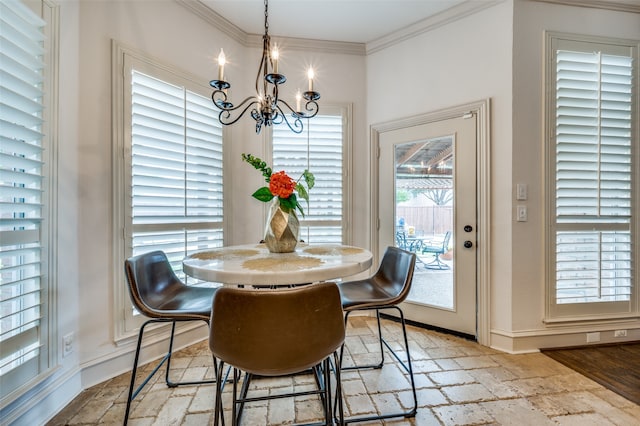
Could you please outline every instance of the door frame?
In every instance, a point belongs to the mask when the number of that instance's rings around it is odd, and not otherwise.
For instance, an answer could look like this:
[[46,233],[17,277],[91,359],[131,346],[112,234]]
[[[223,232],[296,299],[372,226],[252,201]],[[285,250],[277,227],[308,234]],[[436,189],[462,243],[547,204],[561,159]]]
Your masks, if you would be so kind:
[[477,254],[476,291],[477,342],[485,346],[490,346],[490,290],[491,274],[489,252],[490,254],[490,202],[491,198],[490,189],[490,98],[482,100],[448,108],[414,116],[371,125],[370,132],[371,208],[372,216],[371,225],[371,245],[374,256],[374,264],[380,264],[379,255],[380,251],[378,233],[380,227],[379,210],[379,184],[378,180],[379,172],[378,160],[380,155],[379,142],[381,134],[409,127],[427,124],[471,114],[476,115],[476,140],[477,156],[476,160],[477,219],[477,237],[476,246]]

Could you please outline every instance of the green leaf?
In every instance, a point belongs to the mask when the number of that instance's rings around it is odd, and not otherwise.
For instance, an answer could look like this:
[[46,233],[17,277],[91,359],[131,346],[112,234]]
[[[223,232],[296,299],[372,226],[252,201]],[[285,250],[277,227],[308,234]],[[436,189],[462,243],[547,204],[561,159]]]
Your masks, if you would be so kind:
[[290,212],[296,208],[297,200],[295,194],[293,194],[287,198],[279,198],[280,204],[283,209],[287,212]]
[[295,188],[299,196],[306,200],[307,202],[308,204],[309,202],[309,196],[306,190],[302,184],[298,183],[297,183]]
[[310,190],[314,187],[315,183],[315,178],[313,174],[307,169],[305,169],[304,173],[303,171],[303,176],[309,190]]
[[252,196],[260,201],[265,202],[272,200],[274,196],[270,191],[268,187],[262,187],[255,191],[252,195]]

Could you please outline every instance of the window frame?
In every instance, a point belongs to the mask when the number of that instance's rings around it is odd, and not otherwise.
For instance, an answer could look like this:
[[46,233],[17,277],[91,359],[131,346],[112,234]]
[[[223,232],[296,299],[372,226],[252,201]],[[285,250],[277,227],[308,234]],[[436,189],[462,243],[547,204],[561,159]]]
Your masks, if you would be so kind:
[[[585,321],[606,321],[633,318],[637,318],[640,305],[640,274],[638,270],[640,263],[640,230],[637,223],[640,212],[640,145],[638,141],[640,125],[640,91],[638,87],[640,68],[639,59],[640,43],[636,40],[630,40],[563,33],[548,31],[545,35],[545,79],[544,83],[545,97],[545,127],[544,154],[546,205],[544,220],[546,257],[545,266],[546,271],[545,302],[545,322],[549,325],[555,324],[578,323]],[[631,54],[633,62],[631,123],[631,218],[629,227],[631,235],[631,294],[629,301],[617,302],[556,303],[556,237],[558,230],[556,223],[556,127],[556,49],[557,44],[593,45],[595,52],[601,48],[624,49]],[[606,49],[605,53],[612,53]]]
[[[341,223],[342,231],[342,244],[348,245],[352,243],[352,209],[351,205],[352,181],[352,119],[353,115],[352,110],[353,106],[349,103],[323,103],[317,115],[333,115],[342,117],[342,189],[342,219]],[[268,139],[269,141],[266,154],[269,159],[269,164],[273,164],[273,131],[271,128]],[[299,214],[300,227],[315,226],[325,226],[321,221],[308,221]],[[306,141],[308,125],[313,125],[313,118],[305,121],[305,128],[299,137]],[[306,203],[303,199],[301,203],[306,212]],[[310,200],[313,196],[313,189],[309,192]],[[313,172],[312,167],[309,171]]]
[[57,227],[58,205],[57,189],[58,175],[58,121],[59,41],[59,6],[49,0],[17,1],[31,10],[46,23],[43,30],[44,40],[42,88],[42,158],[42,199],[42,222],[39,230],[41,250],[40,265],[40,301],[41,307],[39,341],[41,345],[36,367],[37,371],[33,377],[26,379],[18,379],[22,384],[4,396],[0,396],[0,406],[4,407],[21,397],[31,389],[48,378],[60,362],[61,354],[59,353],[57,319],[57,288],[58,284],[57,273]]
[[[112,152],[114,169],[112,178],[113,192],[113,217],[114,301],[114,339],[117,344],[126,343],[137,334],[137,330],[146,318],[139,315],[133,315],[124,270],[124,261],[132,255],[132,242],[131,185],[132,181],[131,166],[131,143],[132,139],[131,122],[132,107],[131,102],[131,69],[135,70],[171,84],[182,85],[190,91],[209,98],[211,89],[203,83],[203,79],[169,65],[140,51],[126,46],[112,39],[112,107],[114,148]],[[223,175],[227,177],[228,152],[226,148],[227,132],[223,125]],[[228,234],[227,208],[223,208],[223,220],[220,226],[226,241]],[[226,177],[223,189],[223,199],[228,199],[228,183]],[[191,324],[179,326],[188,329],[198,326]]]

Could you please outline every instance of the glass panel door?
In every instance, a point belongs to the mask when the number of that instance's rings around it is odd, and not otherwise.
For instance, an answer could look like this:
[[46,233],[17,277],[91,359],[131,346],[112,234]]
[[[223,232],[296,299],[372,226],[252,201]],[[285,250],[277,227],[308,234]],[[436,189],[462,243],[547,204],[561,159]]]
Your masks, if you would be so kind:
[[380,153],[378,168],[379,179],[378,188],[380,227],[378,236],[380,257],[388,245],[394,245],[417,254],[417,262],[410,295],[401,306],[407,319],[476,337],[476,273],[477,269],[476,260],[476,118],[471,116],[450,119],[388,131],[379,135]]

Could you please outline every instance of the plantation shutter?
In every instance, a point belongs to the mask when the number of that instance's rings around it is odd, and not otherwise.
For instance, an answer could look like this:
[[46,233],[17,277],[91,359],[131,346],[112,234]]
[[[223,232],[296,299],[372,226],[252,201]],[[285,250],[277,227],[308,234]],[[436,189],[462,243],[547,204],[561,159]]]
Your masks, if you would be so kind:
[[40,362],[46,361],[46,343],[43,300],[46,289],[43,253],[43,139],[42,128],[43,124],[44,46],[44,21],[19,2],[0,2],[0,224],[0,365],[0,378],[1,398],[37,375],[40,370]]
[[633,172],[632,145],[633,58],[630,54],[608,53],[607,45],[601,50],[592,43],[559,43],[555,50],[555,103],[556,119],[555,174],[556,279],[555,304],[608,303],[625,302],[620,308],[606,308],[610,312],[628,309],[632,291],[632,237]]
[[305,128],[301,135],[290,131],[286,125],[273,126],[273,172],[284,170],[294,179],[298,179],[306,168],[315,175],[315,185],[309,193],[309,205],[303,200],[299,200],[305,212],[305,217],[299,216],[301,227],[300,238],[309,243],[343,243],[343,157],[343,116],[339,115],[318,115],[305,123]]
[[174,268],[183,279],[181,262],[186,254],[198,250],[222,246],[223,240],[223,223],[222,130],[209,98],[192,92],[181,86],[172,84],[133,70],[132,76],[131,173],[131,230],[133,251],[134,255],[158,249],[166,253]]

